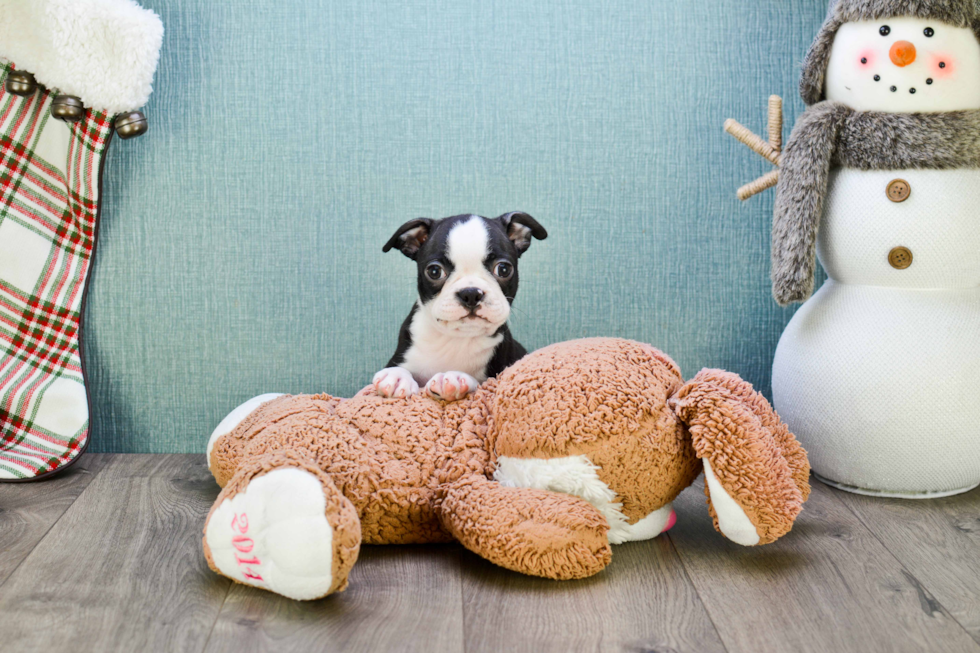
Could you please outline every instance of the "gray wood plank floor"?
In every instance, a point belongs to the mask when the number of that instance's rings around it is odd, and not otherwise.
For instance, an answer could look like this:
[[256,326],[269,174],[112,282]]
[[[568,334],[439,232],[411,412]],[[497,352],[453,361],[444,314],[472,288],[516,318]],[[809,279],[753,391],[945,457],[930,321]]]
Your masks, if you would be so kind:
[[666,537],[615,547],[613,564],[598,577],[566,584],[530,578],[500,569],[455,545],[364,548],[346,593],[305,604],[234,584],[209,572],[200,550],[202,523],[218,491],[200,455],[86,455],[70,472],[44,483],[0,486],[0,650],[21,652],[42,651],[580,651],[691,652],[792,651],[945,651],[980,653],[980,491],[954,498],[923,502],[872,499],[845,494],[816,483],[813,494],[793,533],[773,545],[748,550],[731,544],[713,531],[700,486],[689,489],[675,502],[680,522]]

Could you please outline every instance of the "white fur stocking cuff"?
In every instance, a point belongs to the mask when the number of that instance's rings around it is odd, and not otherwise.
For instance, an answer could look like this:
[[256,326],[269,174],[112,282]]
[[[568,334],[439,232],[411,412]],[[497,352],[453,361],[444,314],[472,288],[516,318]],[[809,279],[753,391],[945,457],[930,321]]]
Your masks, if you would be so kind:
[[87,107],[113,114],[142,108],[149,97],[162,43],[163,25],[156,14],[139,6],[132,0],[0,0],[0,56],[13,62],[17,68],[34,74],[38,82],[65,94],[78,96]]

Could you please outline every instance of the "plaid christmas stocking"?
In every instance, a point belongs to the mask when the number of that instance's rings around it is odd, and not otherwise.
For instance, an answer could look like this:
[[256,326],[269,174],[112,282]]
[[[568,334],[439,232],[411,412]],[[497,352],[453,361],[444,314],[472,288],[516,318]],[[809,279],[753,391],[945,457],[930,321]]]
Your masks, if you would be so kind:
[[[0,89],[0,477],[29,479],[68,465],[83,451],[88,441],[88,401],[81,362],[79,336],[86,281],[94,251],[104,154],[111,137],[111,118],[103,112],[87,111],[79,122],[67,123],[50,117],[51,93],[44,91],[23,98]],[[10,65],[2,65],[4,77],[10,70]]]
[[[117,113],[142,106],[148,95],[162,33],[157,17],[126,0],[36,0],[6,5],[0,0],[0,54],[17,62],[0,59],[0,480],[36,479],[64,468],[81,456],[89,441],[89,404],[82,363],[80,337],[86,285],[96,245],[103,165]],[[99,64],[99,55],[114,56],[119,43],[106,43],[106,35],[123,30],[129,38],[146,30],[151,65],[139,80],[121,72],[116,87],[105,84],[105,70],[82,76],[73,66],[76,59]],[[134,134],[130,112],[115,123],[121,136]],[[19,76],[26,61],[37,78]],[[85,14],[95,9],[103,12],[96,17]],[[55,119],[53,112],[69,121]]]

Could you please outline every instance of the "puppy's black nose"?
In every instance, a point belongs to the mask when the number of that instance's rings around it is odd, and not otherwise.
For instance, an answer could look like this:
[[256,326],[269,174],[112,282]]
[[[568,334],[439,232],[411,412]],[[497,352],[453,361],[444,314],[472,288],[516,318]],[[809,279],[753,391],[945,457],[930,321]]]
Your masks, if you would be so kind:
[[477,288],[464,288],[456,293],[458,299],[464,307],[472,310],[478,306],[486,294],[481,290]]

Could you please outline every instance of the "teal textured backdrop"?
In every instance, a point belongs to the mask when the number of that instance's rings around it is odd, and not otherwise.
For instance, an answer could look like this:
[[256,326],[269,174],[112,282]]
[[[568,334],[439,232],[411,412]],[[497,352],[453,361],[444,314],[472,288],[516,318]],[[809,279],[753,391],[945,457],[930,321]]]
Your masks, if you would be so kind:
[[100,240],[86,316],[85,358],[93,400],[93,450],[121,452],[201,452],[216,422],[243,400],[267,391],[354,394],[387,361],[412,298],[415,271],[410,261],[380,248],[398,225],[413,217],[523,210],[538,218],[552,235],[525,254],[511,328],[528,349],[583,336],[621,336],[653,343],[675,358],[688,376],[707,365],[737,371],[768,393],[773,350],[791,313],[773,303],[768,285],[772,192],[742,205],[733,191],[770,167],[721,131],[725,118],[735,117],[762,134],[768,94],[784,94],[790,125],[803,106],[796,92],[800,63],[825,13],[826,0],[669,0],[456,0],[383,2],[375,0],[141,0],[160,14],[167,30],[153,96],[146,109],[152,129],[139,140],[113,143],[107,164]]

